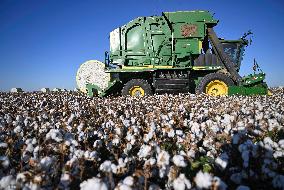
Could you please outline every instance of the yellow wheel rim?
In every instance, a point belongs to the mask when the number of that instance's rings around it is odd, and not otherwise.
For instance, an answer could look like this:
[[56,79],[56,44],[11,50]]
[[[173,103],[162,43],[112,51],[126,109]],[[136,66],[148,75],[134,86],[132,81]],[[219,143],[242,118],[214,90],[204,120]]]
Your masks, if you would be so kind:
[[143,88],[139,86],[135,86],[133,87],[129,90],[129,94],[132,96],[136,96],[134,97],[140,96],[144,96],[145,94],[145,92]]
[[216,96],[227,95],[228,93],[228,88],[227,84],[222,81],[218,80],[215,80],[211,81],[211,82],[207,84],[206,88],[205,93],[212,96]]

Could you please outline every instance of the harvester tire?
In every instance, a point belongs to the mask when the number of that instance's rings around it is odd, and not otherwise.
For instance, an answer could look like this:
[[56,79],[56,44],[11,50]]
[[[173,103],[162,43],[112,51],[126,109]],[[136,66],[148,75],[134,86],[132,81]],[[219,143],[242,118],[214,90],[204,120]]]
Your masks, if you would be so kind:
[[127,95],[134,96],[139,96],[152,95],[153,93],[150,85],[146,80],[140,79],[133,79],[129,81],[124,85],[124,86],[121,92],[122,95],[127,96]]
[[195,90],[196,94],[206,93],[207,94],[215,96],[220,95],[227,95],[228,93],[228,87],[234,85],[234,83],[231,78],[228,77],[228,76],[221,73],[211,73],[206,75],[205,75],[200,81],[198,85]]

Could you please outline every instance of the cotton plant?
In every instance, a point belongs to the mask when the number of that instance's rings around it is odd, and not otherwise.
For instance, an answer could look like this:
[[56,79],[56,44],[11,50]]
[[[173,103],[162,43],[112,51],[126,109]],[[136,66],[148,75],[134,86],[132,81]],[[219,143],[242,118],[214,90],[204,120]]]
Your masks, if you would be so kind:
[[278,88],[272,96],[260,96],[250,97],[236,96],[212,97],[204,95],[181,94],[177,95],[166,94],[149,96],[141,98],[124,97],[90,98],[77,92],[47,93],[27,93],[23,96],[19,94],[0,93],[0,184],[1,188],[15,185],[22,189],[39,189],[43,188],[56,189],[67,189],[75,185],[77,189],[143,189],[217,189],[221,190],[231,188],[230,184],[239,189],[275,188],[282,189],[283,179],[280,162],[283,157],[284,142],[281,138],[284,124],[283,108],[284,89]]

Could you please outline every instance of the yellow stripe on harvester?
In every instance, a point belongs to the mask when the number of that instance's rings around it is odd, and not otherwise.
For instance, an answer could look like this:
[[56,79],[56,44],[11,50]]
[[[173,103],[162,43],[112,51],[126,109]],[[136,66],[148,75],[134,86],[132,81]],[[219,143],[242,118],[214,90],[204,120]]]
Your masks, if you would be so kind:
[[202,47],[202,41],[199,40],[199,53],[201,53]]
[[129,69],[133,70],[138,69],[145,69],[160,68],[166,68],[164,69],[169,68],[173,68],[173,66],[164,66],[160,65],[162,66],[147,65],[145,66],[122,66],[122,69]]
[[206,67],[202,66],[193,66],[192,69],[195,70],[206,70]]

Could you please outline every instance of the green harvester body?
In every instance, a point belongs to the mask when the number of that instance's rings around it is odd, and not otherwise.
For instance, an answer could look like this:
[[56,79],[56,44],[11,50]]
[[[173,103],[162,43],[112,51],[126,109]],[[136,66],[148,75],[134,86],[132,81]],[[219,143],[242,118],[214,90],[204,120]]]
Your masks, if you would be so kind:
[[268,88],[264,81],[265,77],[264,73],[253,74],[246,77],[240,77],[239,72],[245,47],[248,45],[248,40],[241,38],[237,40],[225,40],[217,37],[213,29],[218,23],[208,11],[180,11],[178,12],[164,12],[161,16],[139,17],[116,29],[110,33],[110,52],[106,52],[105,59],[106,68],[105,72],[110,73],[111,79],[107,88],[102,90],[94,84],[86,84],[89,96],[96,94],[100,96],[106,96],[114,93],[120,92],[129,81],[135,79],[140,79],[148,83],[154,93],[164,92],[169,93],[190,92],[194,93],[202,79],[209,74],[214,73],[220,73],[230,78],[233,82],[228,89],[228,95],[236,94],[245,95],[268,94]]

